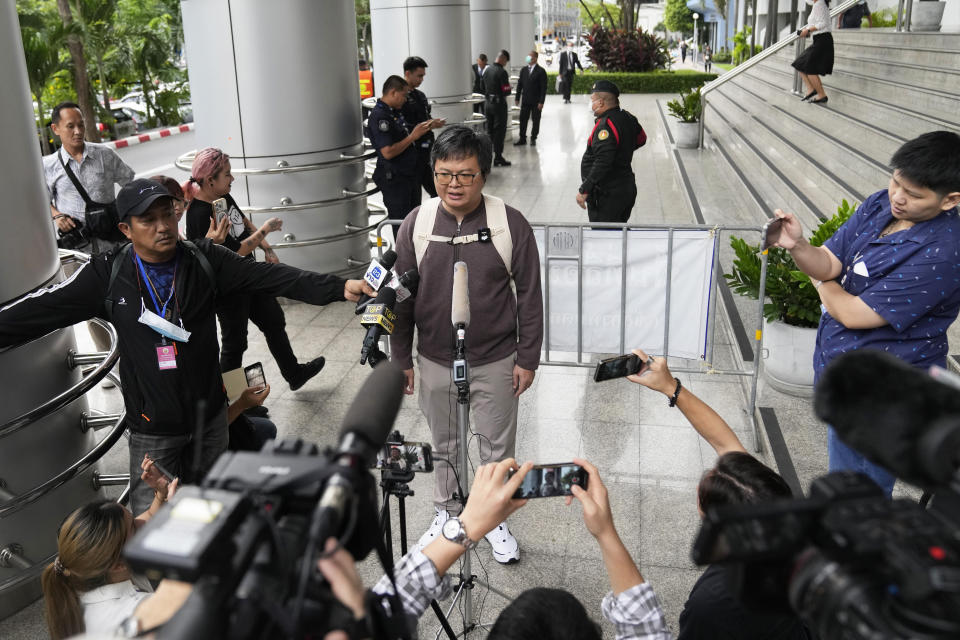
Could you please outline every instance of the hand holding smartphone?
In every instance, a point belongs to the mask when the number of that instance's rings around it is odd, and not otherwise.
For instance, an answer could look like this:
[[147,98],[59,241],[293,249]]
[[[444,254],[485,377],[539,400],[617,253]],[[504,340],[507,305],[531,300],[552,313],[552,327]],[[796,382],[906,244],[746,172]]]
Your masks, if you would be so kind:
[[219,225],[222,219],[228,216],[228,205],[225,198],[219,198],[213,201],[212,206],[215,214],[216,222]]
[[253,387],[261,390],[257,393],[262,393],[266,386],[265,377],[263,370],[262,363],[258,362],[244,368],[244,372],[248,388],[249,387]]
[[628,376],[640,373],[644,368],[649,366],[649,362],[642,360],[637,354],[626,354],[619,356],[610,358],[603,360],[597,364],[595,371],[594,378],[595,382],[599,382]]
[[[579,465],[569,462],[567,463],[535,465],[524,478],[520,486],[514,494],[512,499],[521,499],[566,496],[572,495],[572,486],[577,485],[586,490],[589,475],[585,469]],[[516,472],[511,469],[508,479]]]
[[785,222],[785,218],[775,218],[768,221],[764,226],[762,232],[762,236],[761,251],[764,251],[775,245],[779,240],[783,226]]

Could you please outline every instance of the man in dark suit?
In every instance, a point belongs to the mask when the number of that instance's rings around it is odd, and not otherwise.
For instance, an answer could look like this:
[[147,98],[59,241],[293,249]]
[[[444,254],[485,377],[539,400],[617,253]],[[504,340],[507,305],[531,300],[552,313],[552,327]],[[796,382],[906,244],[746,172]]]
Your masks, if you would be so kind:
[[583,68],[580,62],[577,54],[574,50],[573,43],[568,41],[567,47],[560,56],[559,68],[559,72],[562,79],[561,88],[563,94],[564,102],[569,104],[573,78],[575,73],[576,67],[580,68],[582,74]]
[[[472,65],[473,74],[473,92],[479,94],[485,94],[483,76],[487,68],[488,59],[486,53],[480,53],[475,64]],[[483,114],[484,112],[484,102],[475,103],[473,112]]]
[[515,102],[521,106],[520,117],[520,136],[514,146],[521,146],[526,144],[526,138],[527,122],[531,115],[533,120],[531,135],[531,145],[535,146],[539,130],[541,116],[547,90],[547,78],[546,71],[537,64],[538,58],[538,51],[532,50],[526,58],[527,65],[521,70],[517,87]]

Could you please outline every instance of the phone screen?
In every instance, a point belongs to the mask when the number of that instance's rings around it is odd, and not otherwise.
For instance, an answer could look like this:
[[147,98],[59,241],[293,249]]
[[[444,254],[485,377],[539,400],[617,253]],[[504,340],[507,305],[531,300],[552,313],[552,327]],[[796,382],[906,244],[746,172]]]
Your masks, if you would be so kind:
[[[514,499],[537,498],[572,495],[571,488],[575,483],[586,490],[588,475],[587,471],[578,465],[571,462],[566,463],[539,465],[534,466],[524,478],[522,483],[513,496]],[[515,472],[511,471],[511,476]]]
[[596,382],[619,378],[635,374],[642,370],[645,364],[636,354],[628,354],[603,360],[597,364],[594,376],[595,383]]
[[404,442],[402,443],[388,443],[379,451],[374,468],[378,469],[405,472],[411,471],[418,472],[428,472],[433,471],[432,449],[430,443],[418,442]]
[[244,368],[244,372],[247,384],[248,387],[261,388],[266,385],[262,364],[258,362]]
[[228,207],[227,202],[225,198],[219,198],[214,200],[212,204],[215,213],[217,225],[227,215],[228,211]]
[[761,246],[761,251],[766,250],[772,246],[778,239],[784,222],[784,218],[776,218],[767,222],[763,228],[763,240]]

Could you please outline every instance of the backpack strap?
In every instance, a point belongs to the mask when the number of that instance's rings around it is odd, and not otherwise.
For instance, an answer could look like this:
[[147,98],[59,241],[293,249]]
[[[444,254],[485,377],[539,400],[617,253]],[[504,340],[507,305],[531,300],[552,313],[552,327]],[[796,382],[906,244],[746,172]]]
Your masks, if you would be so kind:
[[180,242],[197,261],[204,272],[209,282],[212,291],[215,297],[217,294],[217,281],[211,265],[202,251],[191,241],[183,240]]
[[62,155],[62,146],[61,149],[57,151],[58,158],[66,173],[81,197],[88,208],[93,206],[95,204],[90,197],[85,189],[79,181],[68,162],[65,162]]
[[118,276],[120,270],[128,255],[130,254],[132,245],[128,243],[123,246],[119,253],[115,257],[111,266],[111,273],[109,278],[107,291],[104,303],[105,313],[105,318],[108,322],[112,322],[114,306],[114,301],[112,295],[113,285]]
[[421,205],[416,218],[413,231],[413,240],[417,267],[419,267],[429,242],[432,241],[440,241],[447,242],[451,239],[438,236],[433,236],[432,233],[440,202],[440,197],[433,197]]

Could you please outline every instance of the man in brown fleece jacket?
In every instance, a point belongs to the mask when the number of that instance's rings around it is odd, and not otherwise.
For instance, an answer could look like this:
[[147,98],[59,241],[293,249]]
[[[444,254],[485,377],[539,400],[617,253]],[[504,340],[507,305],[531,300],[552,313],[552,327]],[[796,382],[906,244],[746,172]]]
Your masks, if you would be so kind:
[[[455,406],[457,389],[451,380],[456,332],[451,323],[453,264],[459,260],[468,264],[468,285],[471,322],[466,332],[466,358],[469,365],[471,399],[470,416],[472,431],[482,436],[478,441],[485,461],[497,461],[515,456],[518,397],[531,385],[539,363],[543,329],[543,310],[538,249],[531,227],[519,211],[482,192],[493,158],[491,139],[467,127],[449,127],[436,139],[431,158],[440,202],[433,200],[410,212],[397,233],[397,270],[400,274],[416,266],[420,275],[419,294],[397,305],[398,320],[391,340],[392,358],[405,370],[407,395],[415,392],[412,350],[414,324],[418,334],[419,403],[432,432],[435,456],[456,464],[458,449]],[[434,503],[437,517],[418,543],[424,546],[440,535],[441,525],[460,510],[452,496],[457,487],[454,471],[446,462],[437,465]],[[506,564],[519,560],[519,546],[504,522],[487,536],[497,561]],[[512,243],[510,271],[493,242],[469,239],[485,228],[494,236],[509,233]],[[436,211],[432,228],[418,232],[431,238],[418,240],[424,250],[418,266],[414,233],[420,214],[427,220]],[[444,242],[452,237],[465,237],[466,242]],[[517,294],[511,288],[511,275]]]

